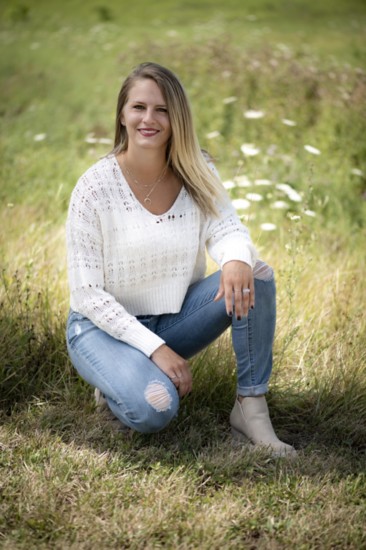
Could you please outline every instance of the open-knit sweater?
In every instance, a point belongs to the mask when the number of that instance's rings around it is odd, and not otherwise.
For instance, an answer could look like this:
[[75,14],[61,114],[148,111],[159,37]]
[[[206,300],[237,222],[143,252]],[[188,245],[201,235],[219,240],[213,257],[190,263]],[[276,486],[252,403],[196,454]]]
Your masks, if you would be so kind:
[[162,215],[153,215],[138,201],[126,181],[115,157],[110,156],[102,159],[89,168],[79,180],[72,193],[67,222],[68,275],[71,296],[70,307],[88,318],[97,326],[115,338],[127,343],[149,356],[165,342],[139,322],[136,316],[179,312],[189,285],[204,277],[206,269],[206,250],[219,267],[231,260],[241,260],[253,266],[256,258],[256,252],[251,242],[248,231],[241,223],[229,200],[220,207],[220,218],[202,213],[184,186],[170,209]]

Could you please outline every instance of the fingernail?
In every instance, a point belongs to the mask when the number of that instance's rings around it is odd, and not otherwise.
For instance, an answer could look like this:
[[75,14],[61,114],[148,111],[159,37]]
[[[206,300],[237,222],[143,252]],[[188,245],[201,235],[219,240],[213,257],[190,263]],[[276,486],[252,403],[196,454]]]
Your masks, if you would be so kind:
[[239,320],[241,320],[241,316],[237,316],[237,320],[241,321]]
[[233,314],[232,311],[229,311],[228,314],[231,318]]
[[254,309],[254,305],[251,305],[251,309],[253,310]]

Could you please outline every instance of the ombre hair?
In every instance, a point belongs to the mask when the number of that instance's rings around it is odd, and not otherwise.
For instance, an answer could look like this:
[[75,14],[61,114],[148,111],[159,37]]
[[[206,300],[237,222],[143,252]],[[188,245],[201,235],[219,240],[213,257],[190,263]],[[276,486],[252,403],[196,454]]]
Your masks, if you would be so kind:
[[121,124],[122,111],[128,99],[129,93],[131,88],[137,80],[148,78],[153,80],[159,88],[166,102],[171,128],[171,136],[167,145],[166,158],[167,164],[181,181],[198,206],[204,213],[218,215],[218,209],[217,202],[225,201],[225,192],[219,179],[212,171],[207,163],[208,155],[200,149],[199,143],[194,128],[191,110],[187,96],[182,85],[176,76],[168,69],[156,63],[146,62],[137,66],[124,81],[118,96],[115,131],[114,147],[111,154],[118,154],[128,149],[128,136],[125,126]]

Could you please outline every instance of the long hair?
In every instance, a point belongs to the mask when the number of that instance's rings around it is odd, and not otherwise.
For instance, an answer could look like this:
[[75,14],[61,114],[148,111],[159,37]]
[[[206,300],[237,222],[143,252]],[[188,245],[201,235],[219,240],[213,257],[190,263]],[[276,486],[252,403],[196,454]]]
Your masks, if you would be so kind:
[[167,145],[166,158],[167,164],[183,183],[188,192],[202,211],[216,216],[218,212],[217,202],[225,201],[225,193],[219,178],[212,172],[207,163],[207,156],[200,148],[196,133],[194,129],[192,114],[188,99],[184,89],[177,77],[167,68],[152,62],[146,62],[137,66],[124,81],[118,96],[116,116],[114,148],[111,153],[116,155],[128,149],[128,137],[126,129],[121,123],[122,111],[128,99],[129,92],[136,80],[147,78],[152,79],[158,86],[166,102],[171,126],[171,136]]

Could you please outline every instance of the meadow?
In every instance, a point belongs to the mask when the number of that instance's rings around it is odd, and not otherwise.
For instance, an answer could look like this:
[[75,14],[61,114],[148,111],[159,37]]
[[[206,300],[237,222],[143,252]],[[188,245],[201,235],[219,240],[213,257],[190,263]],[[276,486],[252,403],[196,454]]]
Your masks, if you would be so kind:
[[[0,337],[0,547],[8,549],[180,548],[321,549],[366,548],[366,316],[365,312],[366,130],[366,8],[362,0],[281,1],[259,0],[143,1],[20,0],[0,3],[1,226]],[[277,433],[299,450],[295,460],[275,459],[232,444],[228,420],[235,393],[235,361],[228,345],[229,333],[193,360],[194,390],[182,403],[179,417],[162,434],[125,436],[115,433],[93,406],[92,389],[77,377],[67,357],[64,335],[68,304],[64,227],[70,193],[81,173],[112,148],[116,99],[121,82],[135,64],[148,59],[166,65],[179,75],[190,97],[200,143],[213,156],[225,186],[261,254],[276,270],[278,310],[272,383],[268,399]]]

